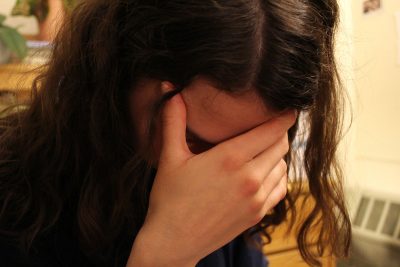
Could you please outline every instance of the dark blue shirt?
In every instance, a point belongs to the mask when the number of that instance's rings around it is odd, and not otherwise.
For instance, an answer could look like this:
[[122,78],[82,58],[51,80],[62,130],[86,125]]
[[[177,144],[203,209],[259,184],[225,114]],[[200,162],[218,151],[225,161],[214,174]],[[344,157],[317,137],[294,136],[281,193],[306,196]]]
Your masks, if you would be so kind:
[[231,242],[226,245],[218,250],[209,255],[198,263],[195,267],[261,267],[267,267],[268,265],[267,261],[264,255],[258,250],[248,245],[244,240],[242,236],[239,236]]

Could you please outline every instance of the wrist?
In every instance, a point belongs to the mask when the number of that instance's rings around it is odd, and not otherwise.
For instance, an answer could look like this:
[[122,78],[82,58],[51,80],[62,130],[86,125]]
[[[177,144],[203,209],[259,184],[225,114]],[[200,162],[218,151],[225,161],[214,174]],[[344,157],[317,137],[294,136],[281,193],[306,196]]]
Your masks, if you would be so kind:
[[134,242],[126,267],[155,267],[153,266],[162,267],[194,267],[199,260],[186,256],[180,248],[175,245],[173,241],[165,242],[165,239],[159,237],[159,233],[148,230],[143,227],[139,232]]

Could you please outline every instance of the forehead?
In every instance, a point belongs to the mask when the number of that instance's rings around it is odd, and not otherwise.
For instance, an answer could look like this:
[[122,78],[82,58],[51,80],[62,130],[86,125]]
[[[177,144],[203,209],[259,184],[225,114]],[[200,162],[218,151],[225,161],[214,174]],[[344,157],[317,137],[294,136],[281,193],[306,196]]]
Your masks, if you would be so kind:
[[187,127],[198,136],[204,140],[213,143],[218,143],[247,131],[269,120],[277,114],[264,105],[263,101],[258,96],[254,90],[249,90],[238,95],[222,91],[217,88],[209,81],[203,78],[198,78],[182,91],[182,96],[185,102],[187,111]]

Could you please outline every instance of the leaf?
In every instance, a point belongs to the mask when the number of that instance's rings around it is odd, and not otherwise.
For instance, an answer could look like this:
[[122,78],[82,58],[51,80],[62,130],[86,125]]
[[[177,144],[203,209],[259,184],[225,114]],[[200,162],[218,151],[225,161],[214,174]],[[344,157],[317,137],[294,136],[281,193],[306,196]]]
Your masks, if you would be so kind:
[[27,16],[32,15],[32,3],[28,0],[17,0],[16,4],[15,5],[12,10],[11,15],[20,15]]
[[20,59],[24,58],[27,54],[27,47],[25,39],[14,29],[6,26],[4,26],[0,28],[0,39],[5,45],[8,48]]
[[1,14],[0,15],[0,25],[2,25],[6,18],[7,17]]

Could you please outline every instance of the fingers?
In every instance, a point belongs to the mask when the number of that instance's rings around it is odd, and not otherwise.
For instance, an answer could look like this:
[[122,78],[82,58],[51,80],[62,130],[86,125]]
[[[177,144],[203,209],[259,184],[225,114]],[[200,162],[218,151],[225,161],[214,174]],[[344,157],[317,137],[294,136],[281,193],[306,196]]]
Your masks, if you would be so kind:
[[287,176],[285,175],[274,189],[268,196],[261,211],[261,213],[265,215],[282,200],[284,199],[287,193]]
[[255,219],[251,221],[252,225],[256,224],[264,217],[266,213],[276,205],[285,197],[287,190],[287,166],[284,160],[281,160],[268,175],[263,181],[260,186],[258,190],[253,197],[253,200],[250,208],[250,212],[255,213]]
[[[190,153],[189,149],[186,142],[186,108],[182,98],[180,94],[177,94],[165,103],[162,115],[162,136],[163,136],[161,153],[160,157],[160,161],[164,162],[166,161],[170,164],[174,164],[186,159]],[[170,85],[167,83],[162,83],[162,91],[168,91]]]
[[287,166],[286,162],[282,159],[280,161],[269,174],[265,179],[264,179],[262,184],[268,194],[269,195],[281,182],[287,175]]
[[291,110],[253,129],[248,132],[234,138],[225,142],[223,145],[233,149],[241,148],[240,154],[243,161],[249,161],[275,143],[279,140],[295,122],[297,116],[295,111]]
[[288,153],[289,149],[289,143],[286,133],[281,139],[272,145],[267,149],[257,156],[252,160],[247,163],[247,168],[259,171],[260,176],[265,178],[278,163],[280,162],[285,164],[285,172],[286,170],[286,165],[282,158]]
[[263,205],[272,193],[279,185],[283,181],[281,180],[286,180],[287,174],[286,164],[284,160],[281,160],[275,167],[261,183],[261,185],[256,195],[261,193],[262,195],[263,193]]

